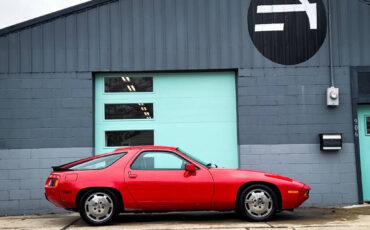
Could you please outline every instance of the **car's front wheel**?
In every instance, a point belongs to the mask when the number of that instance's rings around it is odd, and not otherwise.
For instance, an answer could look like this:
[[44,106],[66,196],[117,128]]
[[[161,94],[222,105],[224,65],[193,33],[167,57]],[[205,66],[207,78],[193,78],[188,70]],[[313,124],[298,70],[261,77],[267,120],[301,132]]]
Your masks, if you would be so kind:
[[79,210],[80,214],[84,221],[91,225],[104,225],[110,223],[114,217],[118,214],[118,201],[116,195],[108,190],[104,189],[95,189],[91,190],[83,195],[79,203]]
[[277,198],[275,192],[269,187],[263,184],[255,184],[248,187],[243,190],[239,199],[239,212],[246,218],[250,220],[259,221],[265,221],[271,218],[275,214],[277,207]]

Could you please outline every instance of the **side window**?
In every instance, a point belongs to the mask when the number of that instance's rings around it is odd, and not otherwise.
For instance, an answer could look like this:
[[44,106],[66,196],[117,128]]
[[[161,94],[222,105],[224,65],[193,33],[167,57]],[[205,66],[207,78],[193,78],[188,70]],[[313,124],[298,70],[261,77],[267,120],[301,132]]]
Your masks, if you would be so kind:
[[150,151],[147,151],[140,154],[131,165],[131,169],[142,170],[184,170],[185,168],[185,164],[188,163],[186,160],[179,156],[175,154],[170,152]]

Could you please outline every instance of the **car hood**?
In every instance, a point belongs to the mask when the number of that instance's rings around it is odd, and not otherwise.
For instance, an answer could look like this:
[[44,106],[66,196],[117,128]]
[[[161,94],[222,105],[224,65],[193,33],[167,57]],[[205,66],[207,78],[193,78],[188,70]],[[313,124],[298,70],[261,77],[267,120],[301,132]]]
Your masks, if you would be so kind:
[[304,183],[294,179],[277,174],[272,173],[263,171],[244,169],[238,169],[218,168],[211,168],[210,171],[213,174],[222,174],[227,175],[231,177],[242,178],[265,179],[267,178],[289,182],[294,182],[304,184]]

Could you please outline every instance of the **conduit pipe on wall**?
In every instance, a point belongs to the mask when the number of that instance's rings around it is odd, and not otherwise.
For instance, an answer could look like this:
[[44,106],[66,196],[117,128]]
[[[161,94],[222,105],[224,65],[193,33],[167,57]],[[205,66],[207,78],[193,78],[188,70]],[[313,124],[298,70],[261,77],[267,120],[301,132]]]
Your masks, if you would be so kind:
[[329,44],[329,52],[330,70],[330,86],[332,87],[336,86],[334,84],[334,78],[333,61],[333,55],[332,32],[332,23],[331,6],[331,0],[328,0],[328,22]]
[[328,34],[329,38],[329,59],[330,65],[329,69],[330,75],[330,86],[327,90],[327,106],[331,107],[335,107],[339,106],[339,89],[334,87],[334,72],[333,55],[333,51],[332,32],[332,24],[331,5],[331,0],[328,0],[328,24],[329,30]]

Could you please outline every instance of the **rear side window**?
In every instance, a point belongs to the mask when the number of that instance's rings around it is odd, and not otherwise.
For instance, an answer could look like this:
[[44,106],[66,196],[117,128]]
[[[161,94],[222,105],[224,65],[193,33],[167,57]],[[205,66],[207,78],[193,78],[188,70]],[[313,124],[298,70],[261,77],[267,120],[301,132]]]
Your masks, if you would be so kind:
[[124,153],[120,153],[118,154],[110,155],[97,158],[87,161],[73,165],[67,168],[67,169],[72,170],[86,170],[101,169],[109,167],[111,165],[123,156],[126,154]]

